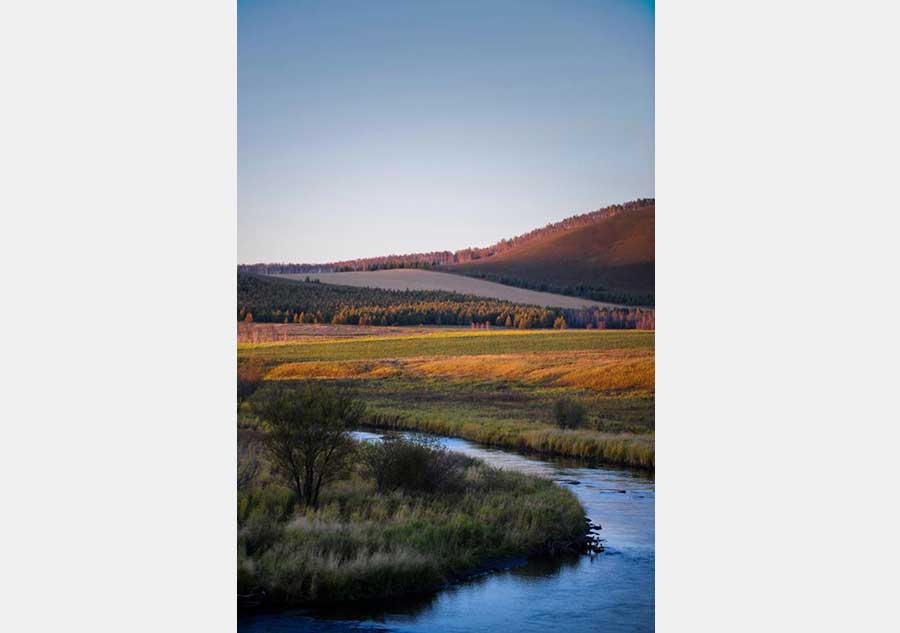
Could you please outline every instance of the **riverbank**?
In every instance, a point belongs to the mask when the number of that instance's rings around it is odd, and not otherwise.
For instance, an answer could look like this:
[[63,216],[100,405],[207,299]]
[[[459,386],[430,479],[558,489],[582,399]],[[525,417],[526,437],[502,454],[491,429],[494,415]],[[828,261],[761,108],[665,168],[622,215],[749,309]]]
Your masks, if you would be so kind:
[[238,593],[266,605],[306,606],[395,597],[436,590],[447,584],[488,570],[508,558],[582,550],[591,543],[584,509],[572,492],[539,477],[494,469],[479,461],[458,456],[454,463],[459,475],[452,484],[430,492],[398,488],[388,492],[380,491],[364,466],[358,464],[348,478],[323,488],[319,508],[296,507],[291,492],[274,481],[261,480],[258,485],[238,493]]
[[570,430],[553,428],[548,426],[531,428],[518,424],[503,424],[488,420],[468,421],[433,417],[421,418],[379,414],[370,414],[366,421],[367,425],[377,429],[427,432],[439,435],[466,439],[490,446],[509,448],[545,456],[573,457],[593,461],[599,464],[628,467],[651,471],[655,469],[655,448],[653,435],[620,434],[604,433],[591,430]]

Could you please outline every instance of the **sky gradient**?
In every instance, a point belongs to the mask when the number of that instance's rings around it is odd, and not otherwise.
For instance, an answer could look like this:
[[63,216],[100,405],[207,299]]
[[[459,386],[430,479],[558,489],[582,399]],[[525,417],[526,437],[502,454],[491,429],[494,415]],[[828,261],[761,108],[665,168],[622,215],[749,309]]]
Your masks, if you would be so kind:
[[310,2],[296,1],[238,2],[238,261],[242,263],[291,261],[313,263],[379,255],[484,246],[574,214],[641,197],[653,197],[654,3],[636,0],[429,2]]

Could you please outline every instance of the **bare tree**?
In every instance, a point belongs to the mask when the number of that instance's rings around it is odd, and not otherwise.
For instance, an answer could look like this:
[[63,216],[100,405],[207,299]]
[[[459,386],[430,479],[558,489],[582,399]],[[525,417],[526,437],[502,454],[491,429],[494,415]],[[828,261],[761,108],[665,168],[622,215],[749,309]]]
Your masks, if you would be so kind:
[[362,415],[362,406],[345,391],[331,388],[319,383],[308,383],[295,388],[276,387],[264,394],[256,408],[267,432],[264,443],[271,460],[286,478],[299,499],[308,506],[317,507],[321,487],[344,473],[355,444],[348,433]]

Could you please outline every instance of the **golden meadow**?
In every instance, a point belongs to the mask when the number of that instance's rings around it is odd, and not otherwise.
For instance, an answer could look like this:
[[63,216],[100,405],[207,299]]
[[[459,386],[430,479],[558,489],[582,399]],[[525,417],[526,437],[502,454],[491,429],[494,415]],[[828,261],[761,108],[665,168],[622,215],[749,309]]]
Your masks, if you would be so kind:
[[[425,431],[529,451],[593,459],[603,463],[654,469],[654,332],[629,330],[483,331],[436,329],[410,335],[293,338],[289,341],[238,345],[239,372],[254,372],[267,381],[295,381],[324,380],[351,387],[367,407],[366,423],[374,427]],[[583,404],[588,416],[580,429],[560,429],[552,417],[553,404],[563,398]],[[253,417],[241,413],[238,424],[247,429],[254,427]]]

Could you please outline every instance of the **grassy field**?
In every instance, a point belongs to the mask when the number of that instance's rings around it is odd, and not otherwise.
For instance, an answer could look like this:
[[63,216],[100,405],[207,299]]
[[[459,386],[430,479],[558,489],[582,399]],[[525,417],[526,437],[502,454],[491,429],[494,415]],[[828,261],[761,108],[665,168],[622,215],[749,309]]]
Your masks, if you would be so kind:
[[[423,430],[493,444],[546,453],[593,458],[607,463],[648,468],[654,467],[654,333],[646,331],[598,331],[582,330],[544,331],[476,331],[452,330],[388,336],[329,338],[238,345],[239,367],[253,369],[269,381],[327,380],[351,386],[368,406],[370,424],[390,428]],[[586,423],[579,429],[558,429],[552,415],[553,404],[561,398],[579,401],[587,410]],[[252,421],[242,415],[241,424],[252,425]]]
[[654,335],[653,331],[578,331],[570,330],[554,331],[534,330],[530,331],[510,330],[475,331],[454,330],[408,336],[374,337],[362,337],[351,339],[278,343],[238,344],[239,360],[255,360],[278,364],[291,361],[389,359],[415,357],[427,358],[472,355],[550,352],[574,352],[592,350],[653,349]]
[[433,290],[446,291],[491,298],[521,304],[536,305],[545,307],[578,308],[586,306],[605,307],[615,305],[574,297],[513,287],[480,279],[434,271],[415,269],[394,269],[390,270],[294,274],[277,275],[289,279],[302,280],[307,278],[319,280],[323,283],[348,286],[378,288],[390,290]]

